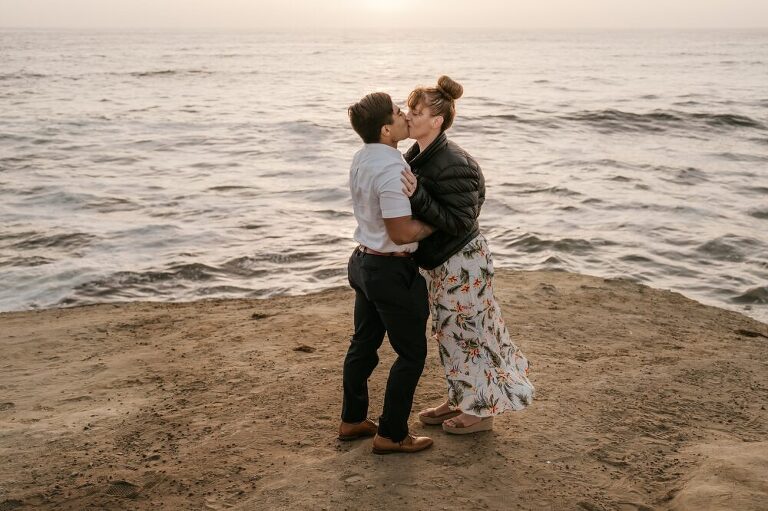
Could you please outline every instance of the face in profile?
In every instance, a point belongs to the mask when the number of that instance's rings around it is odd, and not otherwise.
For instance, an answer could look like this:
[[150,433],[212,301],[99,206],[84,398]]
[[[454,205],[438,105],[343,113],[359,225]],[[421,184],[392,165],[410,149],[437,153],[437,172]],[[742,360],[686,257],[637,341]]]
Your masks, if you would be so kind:
[[393,103],[393,109],[392,113],[393,117],[393,121],[389,126],[390,131],[393,141],[400,141],[409,138],[409,128],[405,113],[398,106]]
[[431,115],[430,111],[423,102],[419,102],[414,108],[410,109],[406,117],[407,122],[409,129],[410,138],[415,139],[428,136],[435,128],[437,118]]

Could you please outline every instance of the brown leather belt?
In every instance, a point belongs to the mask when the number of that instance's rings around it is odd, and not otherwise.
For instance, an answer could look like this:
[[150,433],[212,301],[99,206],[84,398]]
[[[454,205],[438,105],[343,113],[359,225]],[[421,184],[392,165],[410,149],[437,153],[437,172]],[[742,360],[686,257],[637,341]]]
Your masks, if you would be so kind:
[[369,254],[379,256],[402,257],[411,257],[413,253],[409,252],[381,252],[374,250],[362,245],[358,245],[358,250],[365,254]]

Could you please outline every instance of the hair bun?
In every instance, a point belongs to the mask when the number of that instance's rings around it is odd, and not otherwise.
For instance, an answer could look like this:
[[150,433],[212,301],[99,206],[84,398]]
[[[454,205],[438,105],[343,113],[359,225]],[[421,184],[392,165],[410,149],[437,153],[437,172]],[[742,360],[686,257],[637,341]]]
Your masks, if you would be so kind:
[[444,74],[438,80],[437,88],[447,96],[455,100],[460,98],[463,94],[463,86]]

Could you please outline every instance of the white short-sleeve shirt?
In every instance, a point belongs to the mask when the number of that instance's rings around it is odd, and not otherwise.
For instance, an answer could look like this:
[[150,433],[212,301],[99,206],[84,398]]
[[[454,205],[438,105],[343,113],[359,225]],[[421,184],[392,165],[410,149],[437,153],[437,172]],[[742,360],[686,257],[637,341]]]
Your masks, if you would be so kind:
[[389,238],[383,219],[410,216],[412,212],[409,200],[402,191],[401,172],[409,167],[399,150],[385,144],[375,143],[365,145],[354,156],[350,171],[349,183],[355,217],[358,224],[353,237],[358,243],[379,252],[414,251],[418,248],[418,242],[398,246]]

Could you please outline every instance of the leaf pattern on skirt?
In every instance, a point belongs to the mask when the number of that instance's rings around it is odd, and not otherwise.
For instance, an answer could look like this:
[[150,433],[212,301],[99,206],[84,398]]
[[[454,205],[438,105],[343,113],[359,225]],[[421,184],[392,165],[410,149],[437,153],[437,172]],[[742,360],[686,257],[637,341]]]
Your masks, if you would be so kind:
[[511,340],[493,293],[493,260],[485,238],[480,235],[439,267],[423,272],[428,284],[432,323],[432,336],[439,344],[439,356],[447,377],[449,405],[481,417],[493,416],[508,410],[520,410],[532,402],[536,390],[528,379],[529,361]]

